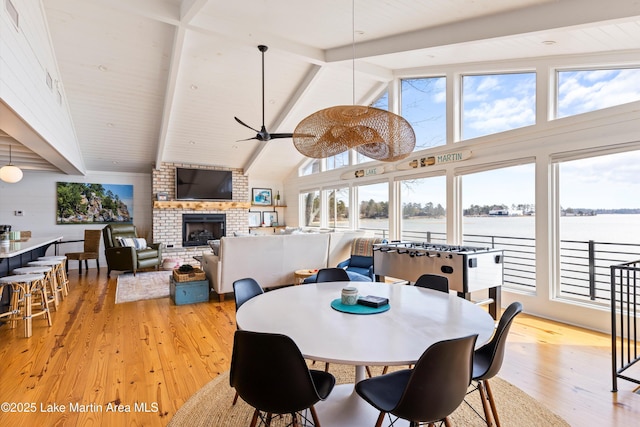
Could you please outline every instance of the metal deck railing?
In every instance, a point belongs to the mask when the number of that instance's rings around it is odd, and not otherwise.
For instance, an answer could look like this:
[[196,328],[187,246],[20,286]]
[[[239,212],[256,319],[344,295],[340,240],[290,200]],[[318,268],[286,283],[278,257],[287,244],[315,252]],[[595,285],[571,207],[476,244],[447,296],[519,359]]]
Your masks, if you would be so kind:
[[[559,295],[595,303],[605,307],[610,304],[610,266],[640,259],[640,244],[624,244],[626,243],[568,240],[560,240],[560,272]],[[504,250],[504,286],[526,290],[535,291],[536,282],[535,238],[476,234],[463,234],[463,245],[487,247]],[[412,231],[404,231],[400,240],[415,241],[425,241],[435,243],[446,243],[446,234],[438,232]],[[379,237],[388,238],[388,231],[380,229],[366,229]]]
[[612,392],[618,392],[617,383],[618,378],[640,384],[640,380],[627,375],[626,371],[640,360],[639,351],[640,344],[638,340],[638,310],[640,303],[640,260],[617,265],[610,266],[611,286],[610,290],[611,300],[611,326],[612,348]]

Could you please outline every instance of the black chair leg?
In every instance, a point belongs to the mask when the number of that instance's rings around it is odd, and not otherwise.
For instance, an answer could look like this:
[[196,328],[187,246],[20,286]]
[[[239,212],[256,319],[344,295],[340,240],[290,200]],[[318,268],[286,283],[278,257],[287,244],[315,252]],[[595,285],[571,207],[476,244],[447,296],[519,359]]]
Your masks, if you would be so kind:
[[83,274],[82,273],[82,260],[79,260],[79,275]]

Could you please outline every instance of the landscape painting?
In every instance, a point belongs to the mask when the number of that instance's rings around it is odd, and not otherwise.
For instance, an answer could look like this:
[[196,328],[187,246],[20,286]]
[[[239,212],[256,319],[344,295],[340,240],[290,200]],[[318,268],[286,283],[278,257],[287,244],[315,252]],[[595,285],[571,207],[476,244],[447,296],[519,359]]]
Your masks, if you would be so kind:
[[127,223],[133,222],[133,185],[57,182],[57,224],[95,224],[116,222]]

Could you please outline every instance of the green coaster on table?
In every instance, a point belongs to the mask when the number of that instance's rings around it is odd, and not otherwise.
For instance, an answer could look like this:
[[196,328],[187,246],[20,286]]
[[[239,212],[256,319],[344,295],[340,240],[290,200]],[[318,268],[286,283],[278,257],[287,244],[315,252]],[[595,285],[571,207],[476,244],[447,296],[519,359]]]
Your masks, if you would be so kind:
[[378,307],[371,307],[359,304],[353,305],[346,305],[341,303],[341,298],[336,298],[331,303],[331,307],[336,310],[342,312],[352,314],[375,314],[384,312],[390,310],[390,304],[386,304],[382,306]]

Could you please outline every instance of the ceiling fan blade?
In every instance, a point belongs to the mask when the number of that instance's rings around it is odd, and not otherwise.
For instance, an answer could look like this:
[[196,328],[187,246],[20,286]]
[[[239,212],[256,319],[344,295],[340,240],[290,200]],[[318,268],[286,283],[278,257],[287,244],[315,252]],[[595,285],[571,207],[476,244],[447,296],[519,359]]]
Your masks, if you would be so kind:
[[259,131],[253,128],[242,121],[238,118],[236,117],[233,118],[240,124],[252,130],[257,133],[259,133]]
[[240,142],[252,140],[256,140],[259,138],[255,137],[251,137],[253,138],[250,138],[238,140],[235,142]]
[[271,133],[270,135],[271,139],[284,138],[292,138],[294,134],[290,133]]

